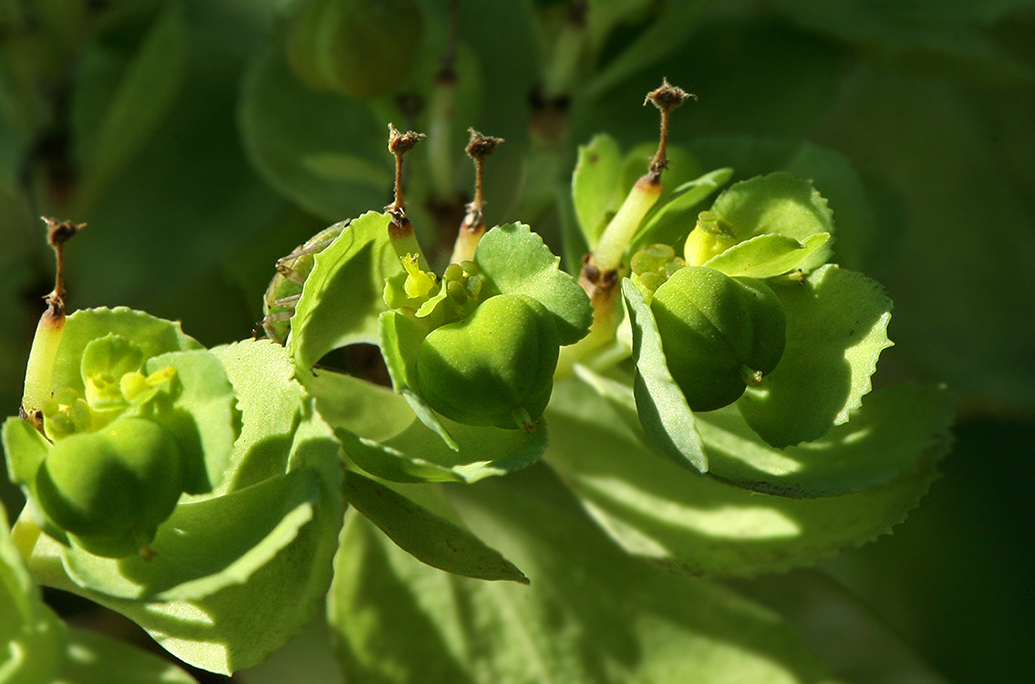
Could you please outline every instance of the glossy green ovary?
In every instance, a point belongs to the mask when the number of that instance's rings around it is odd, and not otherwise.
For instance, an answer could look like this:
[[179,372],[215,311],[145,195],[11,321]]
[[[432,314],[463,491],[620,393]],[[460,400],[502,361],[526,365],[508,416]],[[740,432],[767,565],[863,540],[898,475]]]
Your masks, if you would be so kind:
[[36,484],[39,503],[49,518],[89,552],[102,556],[120,557],[143,551],[154,537],[158,526],[171,515],[182,492],[182,455],[174,437],[154,421],[137,418],[125,418],[98,432],[73,435],[58,441],[38,471]]
[[559,355],[559,343],[555,327],[549,314],[538,301],[523,295],[497,295],[486,300],[466,319],[440,327],[429,334],[422,344],[417,359],[417,380],[421,394],[432,408],[448,418],[465,424],[530,429],[535,425],[523,424],[514,412],[524,410],[532,421],[537,421],[545,409],[552,390],[552,379]]
[[669,370],[693,411],[705,411],[720,408],[737,400],[746,388],[746,380],[754,371],[764,375],[774,370],[782,355],[785,343],[785,317],[775,293],[761,281],[747,278],[731,278],[712,268],[688,267],[677,272],[657,290],[650,306],[656,320]]

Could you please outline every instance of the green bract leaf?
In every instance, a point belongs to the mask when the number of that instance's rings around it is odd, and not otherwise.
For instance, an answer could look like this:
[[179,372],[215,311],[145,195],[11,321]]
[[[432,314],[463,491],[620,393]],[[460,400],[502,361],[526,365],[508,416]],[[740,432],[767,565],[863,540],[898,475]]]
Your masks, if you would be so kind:
[[829,233],[818,233],[808,237],[803,244],[792,238],[776,234],[759,235],[734,245],[725,251],[705,262],[704,266],[716,269],[730,276],[745,276],[755,278],[771,278],[791,272],[802,267],[816,251],[825,246],[830,239]]
[[[792,238],[802,243],[817,233],[834,234],[833,217],[825,199],[817,192],[810,182],[784,172],[778,172],[736,183],[719,195],[709,212],[716,217],[719,231],[740,243],[760,234],[773,233]],[[830,257],[830,248],[817,250],[802,266],[808,271],[824,262]]]
[[857,493],[813,499],[792,499],[739,488],[647,455],[647,451],[604,401],[579,382],[558,385],[548,414],[555,431],[545,458],[583,501],[588,511],[618,544],[631,553],[649,558],[673,569],[695,575],[750,575],[809,564],[844,548],[856,546],[888,532],[914,508],[937,475],[934,462],[948,450],[950,438],[944,430],[931,441],[916,440],[915,465],[881,484]]
[[2,442],[10,482],[26,487],[34,493],[36,473],[51,447],[50,443],[34,428],[25,420],[15,417],[7,417],[2,428]]
[[675,462],[684,467],[691,466],[702,473],[708,471],[708,460],[703,448],[694,417],[682,392],[670,374],[657,327],[652,312],[642,295],[630,279],[622,279],[622,290],[634,330],[634,355],[637,371],[634,387],[639,418],[649,442]]
[[85,388],[81,371],[81,361],[86,346],[95,339],[114,333],[130,341],[142,350],[144,360],[168,352],[201,349],[202,345],[182,332],[179,323],[154,317],[146,313],[122,307],[111,309],[103,308],[79,310],[66,318],[64,333],[55,363],[52,384],[54,389],[69,387],[84,395]]
[[351,376],[323,369],[319,369],[302,377],[306,390],[316,399],[318,411],[332,427],[344,428],[361,437],[377,441],[387,439],[399,434],[413,423],[417,417],[404,397],[388,388]]
[[524,224],[515,223],[496,227],[486,233],[479,242],[475,256],[480,272],[486,279],[486,287],[504,295],[527,295],[542,304],[553,316],[561,345],[572,344],[586,335],[592,322],[593,311],[586,293],[571,276],[559,269],[560,261],[543,242],[541,237]]
[[219,496],[285,473],[292,433],[305,405],[306,395],[304,389],[295,379],[295,366],[285,348],[269,340],[248,340],[212,349],[212,354],[222,363],[226,376],[234,388],[237,396],[237,407],[241,413],[241,429],[223,479],[213,493]]
[[787,319],[786,348],[777,368],[764,377],[760,386],[748,388],[737,404],[749,425],[769,444],[781,448],[822,437],[832,427],[848,420],[849,412],[859,406],[863,395],[870,391],[870,379],[881,351],[892,345],[886,334],[892,304],[880,285],[860,274],[828,265],[815,271],[800,285],[786,285],[774,287]]
[[721,168],[705,174],[693,180],[685,182],[673,189],[668,197],[661,200],[641,226],[631,241],[630,251],[635,251],[640,248],[653,243],[675,244],[695,226],[696,216],[691,210],[729,180],[733,173],[732,168]]
[[39,588],[33,580],[10,533],[4,507],[0,505],[0,644],[0,682],[15,684],[51,684],[60,668],[64,655],[66,636],[64,626],[43,602]]
[[[329,584],[330,559],[336,549],[342,511],[340,444],[291,376],[292,365],[284,349],[267,341],[251,341],[217,350],[240,399],[243,427],[223,495],[181,501],[171,518],[158,529],[151,562],[135,557],[114,561],[94,557],[41,537],[29,563],[41,581],[85,596],[132,618],[177,656],[199,667],[223,673],[257,664],[279,648],[308,621]],[[140,603],[139,596],[165,600],[160,603]]]
[[169,367],[175,368],[178,387],[171,404],[167,409],[148,416],[170,431],[176,438],[185,457],[186,470],[184,480],[185,491],[189,494],[199,494],[209,492],[223,480],[240,427],[234,389],[226,377],[219,359],[208,351],[198,350],[168,353],[147,360],[144,367],[148,375]]
[[621,185],[623,159],[617,141],[608,134],[597,134],[588,145],[579,147],[577,163],[572,176],[572,196],[579,226],[590,250],[594,249],[602,232],[622,202]]
[[547,470],[536,467],[513,477],[448,490],[451,499],[476,532],[518,559],[531,578],[530,586],[507,582],[483,582],[429,569],[399,549],[362,518],[350,512],[335,565],[335,579],[329,598],[329,621],[337,634],[340,657],[347,680],[357,684],[421,681],[493,684],[500,682],[562,682],[566,684],[708,682],[746,681],[760,684],[827,683],[822,660],[804,647],[793,630],[774,614],[720,586],[669,574],[628,557],[610,543]]
[[388,229],[390,218],[385,214],[368,212],[351,222],[334,242],[315,256],[315,264],[306,281],[291,321],[291,333],[288,346],[298,367],[307,371],[329,351],[356,342],[378,343],[377,315],[386,309],[382,296],[385,278],[401,270],[401,266],[389,238]]
[[418,504],[386,487],[357,473],[350,473],[346,479],[344,492],[348,503],[376,525],[399,546],[426,564],[454,574],[486,580],[509,580],[527,584],[528,580],[514,565],[467,530],[434,514]]
[[878,390],[863,399],[861,407],[850,413],[848,421],[833,428],[821,439],[780,450],[767,445],[751,430],[734,406],[697,415],[698,423],[709,456],[710,474],[739,486],[783,496],[800,497],[834,496],[861,491],[890,480],[916,467],[917,460],[935,443],[944,439],[952,419],[952,398],[945,389],[925,386],[899,385]]

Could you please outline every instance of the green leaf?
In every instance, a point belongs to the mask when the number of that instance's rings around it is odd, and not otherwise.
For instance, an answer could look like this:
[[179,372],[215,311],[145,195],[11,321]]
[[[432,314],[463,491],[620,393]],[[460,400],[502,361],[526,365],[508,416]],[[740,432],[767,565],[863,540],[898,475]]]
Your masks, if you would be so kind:
[[126,66],[115,91],[111,96],[103,119],[88,130],[76,132],[90,138],[88,153],[81,161],[84,173],[75,201],[78,215],[85,215],[97,198],[124,168],[127,162],[141,150],[160,124],[180,92],[188,63],[188,36],[181,5],[177,2],[168,2],[152,24],[137,53]]
[[693,227],[697,216],[689,214],[691,210],[729,180],[733,173],[732,168],[719,168],[674,188],[664,202],[659,202],[632,239],[630,251],[634,251],[653,243],[676,245]]
[[4,646],[0,650],[0,682],[15,684],[52,684],[64,656],[66,637],[64,626],[43,601],[41,593],[27,568],[20,552],[11,536],[5,509],[0,505],[0,641]]
[[212,354],[220,360],[227,378],[234,388],[240,413],[241,428],[222,481],[213,494],[222,495],[282,474],[286,471],[292,432],[304,409],[307,394],[295,378],[295,366],[285,348],[269,340],[247,340],[229,345],[213,348]]
[[528,580],[514,565],[467,530],[434,514],[411,500],[380,484],[357,473],[349,473],[345,483],[345,497],[349,504],[377,526],[400,547],[422,562],[436,568],[462,576],[488,580],[508,580],[527,584]]
[[[46,537],[40,538],[28,563],[41,583],[76,593],[125,615],[149,632],[160,644],[188,664],[224,674],[257,665],[281,647],[307,623],[328,590],[331,562],[342,520],[340,446],[309,401],[288,445],[287,473],[223,496],[179,505],[171,520],[159,529],[154,545],[157,554],[150,564],[136,557],[106,565],[97,559],[67,556],[65,547]],[[74,582],[62,562],[96,584],[110,586],[87,589]],[[143,602],[112,594],[169,597],[165,602]],[[179,521],[185,526],[183,538],[177,530]]]
[[579,226],[587,244],[592,251],[600,236],[624,198],[621,192],[623,158],[617,140],[605,133],[594,135],[588,145],[578,147],[578,158],[572,177],[572,195]]
[[378,343],[377,315],[386,309],[382,295],[385,278],[402,269],[388,235],[389,217],[385,214],[368,212],[351,222],[334,242],[316,255],[314,267],[306,280],[291,323],[292,331],[288,346],[298,368],[308,371],[328,352],[355,342]]
[[864,397],[861,406],[850,413],[848,421],[833,428],[821,439],[781,450],[764,443],[751,429],[734,406],[697,415],[698,424],[709,458],[709,474],[738,486],[789,497],[824,497],[859,492],[888,481],[916,467],[916,461],[935,443],[944,439],[952,420],[953,399],[945,389],[931,386],[898,385],[879,389]]
[[97,591],[110,597],[161,602],[201,599],[229,586],[245,583],[251,575],[268,563],[297,537],[299,530],[313,520],[315,503],[320,495],[316,472],[306,469],[282,475],[225,495],[196,502],[183,502],[160,528],[150,547],[155,557],[132,556],[118,559],[95,556],[74,546],[64,552],[64,561],[69,577],[82,588]]
[[534,432],[464,425],[454,422],[435,414],[445,430],[455,439],[456,451],[440,439],[422,421],[414,421],[406,430],[391,438],[380,442],[360,437],[344,428],[337,428],[334,432],[341,442],[348,458],[365,471],[379,478],[397,482],[474,482],[484,478],[502,475],[527,467],[536,461],[545,449],[548,441],[548,426],[544,420]]
[[37,471],[52,446],[41,433],[25,420],[13,416],[7,418],[2,427],[2,441],[8,476],[11,482],[26,487],[32,492],[35,488],[35,480]]
[[815,271],[800,285],[774,286],[787,319],[786,347],[779,364],[774,371],[764,377],[760,386],[748,388],[737,404],[748,424],[769,444],[781,448],[823,437],[832,427],[848,420],[849,412],[859,406],[862,398],[871,388],[870,379],[882,350],[893,345],[886,336],[892,305],[881,285],[860,274],[828,265]]
[[[886,534],[914,508],[937,475],[934,464],[949,449],[950,436],[944,431],[928,444],[917,441],[914,467],[861,492],[821,498],[795,499],[742,489],[647,455],[647,451],[604,401],[582,384],[570,382],[558,385],[548,415],[555,432],[544,460],[556,470],[606,532],[626,551],[652,560],[681,573],[705,576],[752,575],[810,564],[819,559]],[[534,583],[537,577],[523,564]],[[519,564],[522,560],[502,549]]]
[[429,332],[428,328],[420,322],[398,312],[392,311],[383,313],[380,317],[380,345],[393,385],[393,389],[405,399],[420,422],[435,433],[451,450],[456,451],[460,448],[444,423],[444,419],[431,408],[420,395],[416,388],[416,361],[421,343]]
[[234,388],[229,382],[217,357],[206,350],[193,350],[165,354],[148,359],[144,367],[147,375],[171,366],[176,372],[178,390],[169,411],[159,411],[148,417],[161,424],[175,436],[187,461],[184,490],[189,494],[199,494],[209,492],[221,483],[230,460],[240,428]]
[[344,428],[360,437],[376,441],[387,439],[399,434],[413,423],[416,417],[405,398],[392,390],[355,377],[323,369],[319,369],[302,377],[306,390],[316,399],[317,408],[325,420],[334,427]]
[[[761,234],[773,233],[792,238],[802,243],[815,234],[834,233],[833,216],[825,200],[810,182],[784,172],[778,172],[736,183],[719,195],[709,212],[719,217],[721,230],[739,243]],[[830,255],[830,248],[817,250],[804,266],[809,270],[825,262]]]
[[634,560],[613,546],[546,469],[536,467],[512,477],[448,490],[451,500],[479,536],[484,536],[527,569],[532,584],[478,581],[427,568],[394,545],[358,515],[349,514],[335,565],[335,578],[329,598],[329,620],[338,637],[339,653],[347,680],[357,684],[424,681],[488,684],[500,682],[587,684],[668,684],[672,682],[751,682],[761,684],[830,682],[821,659],[802,645],[794,631],[776,615],[718,585],[670,574]]
[[68,316],[55,364],[52,383],[54,390],[70,386],[81,395],[86,394],[81,371],[81,360],[86,347],[92,340],[114,333],[129,340],[142,349],[144,360],[167,352],[202,349],[197,341],[183,333],[179,323],[158,318],[144,312],[132,310],[124,307],[79,310]]
[[101,634],[81,629],[70,629],[69,634],[68,654],[64,660],[59,679],[63,684],[105,684],[113,681],[122,684],[152,684],[156,682],[172,684],[197,684],[196,680],[174,664],[158,656]]
[[799,268],[803,268],[812,255],[829,241],[830,237],[829,233],[820,233],[809,236],[803,244],[792,238],[776,234],[767,234],[759,235],[734,245],[723,252],[710,259],[703,265],[720,271],[730,276],[743,276],[755,278],[770,278],[789,273]]
[[553,315],[561,345],[572,344],[586,335],[592,322],[593,311],[586,293],[570,275],[559,269],[560,258],[553,254],[537,233],[533,233],[527,225],[514,223],[493,228],[482,237],[476,251],[475,260],[486,279],[486,285],[499,293],[511,295],[523,294],[537,300]]
[[704,472],[708,470],[708,461],[695,422],[695,418],[682,392],[670,374],[657,327],[650,308],[633,282],[627,278],[622,280],[622,291],[634,330],[634,356],[637,370],[634,387],[637,410],[648,442],[677,464]]

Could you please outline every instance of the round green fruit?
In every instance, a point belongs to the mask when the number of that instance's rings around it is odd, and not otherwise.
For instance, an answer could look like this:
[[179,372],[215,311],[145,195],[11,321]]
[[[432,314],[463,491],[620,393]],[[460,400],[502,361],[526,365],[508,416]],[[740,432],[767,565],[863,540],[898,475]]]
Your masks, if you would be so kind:
[[559,340],[555,325],[550,315],[539,302],[525,295],[497,295],[484,301],[465,319],[439,327],[430,333],[421,344],[416,363],[418,391],[429,405],[443,416],[461,423],[533,430],[550,399],[552,380],[559,356]]
[[734,402],[742,395],[748,382],[756,383],[775,368],[783,354],[786,334],[785,316],[777,296],[763,281],[747,278],[732,278],[714,269],[702,267],[687,267],[677,272],[657,290],[651,303],[669,370],[693,411],[705,411],[717,409]]
[[50,520],[69,534],[79,546],[94,554],[109,557],[121,557],[144,551],[155,535],[158,526],[171,515],[182,492],[182,455],[176,440],[169,432],[155,422],[140,418],[125,418],[114,422],[98,432],[76,434],[57,441],[39,469],[36,480],[36,492],[39,504]]
[[294,18],[287,38],[287,55],[290,66],[299,78],[315,89],[334,91],[353,97],[372,97],[393,93],[409,76],[418,55],[423,29],[423,22],[419,6],[412,0],[309,0]]

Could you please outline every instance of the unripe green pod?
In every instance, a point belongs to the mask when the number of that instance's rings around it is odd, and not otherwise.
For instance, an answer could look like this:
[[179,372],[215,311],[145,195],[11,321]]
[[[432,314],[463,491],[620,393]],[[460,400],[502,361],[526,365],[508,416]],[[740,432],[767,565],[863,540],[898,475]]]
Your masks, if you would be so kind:
[[669,370],[693,411],[705,411],[717,409],[736,401],[743,393],[748,382],[758,383],[763,375],[773,371],[784,353],[786,322],[779,299],[763,281],[746,278],[732,278],[716,270],[702,267],[687,267],[677,272],[656,291],[651,303]]
[[559,353],[559,339],[552,317],[536,299],[523,295],[497,295],[486,300],[467,318],[435,329],[422,342],[416,362],[418,390],[429,405],[444,416],[460,423],[532,430],[548,404],[552,388],[552,380]]
[[423,25],[420,9],[413,0],[310,0],[295,17],[288,35],[287,50],[288,60],[296,75],[313,88],[338,92],[353,97],[373,97],[392,93],[406,80],[414,64],[420,47]]
[[49,518],[89,552],[106,557],[122,557],[146,550],[160,524],[171,515],[182,492],[182,474],[183,458],[176,439],[165,429],[153,421],[140,418],[124,418],[116,421],[96,433],[79,433],[57,441],[39,469],[36,480],[37,501]]

